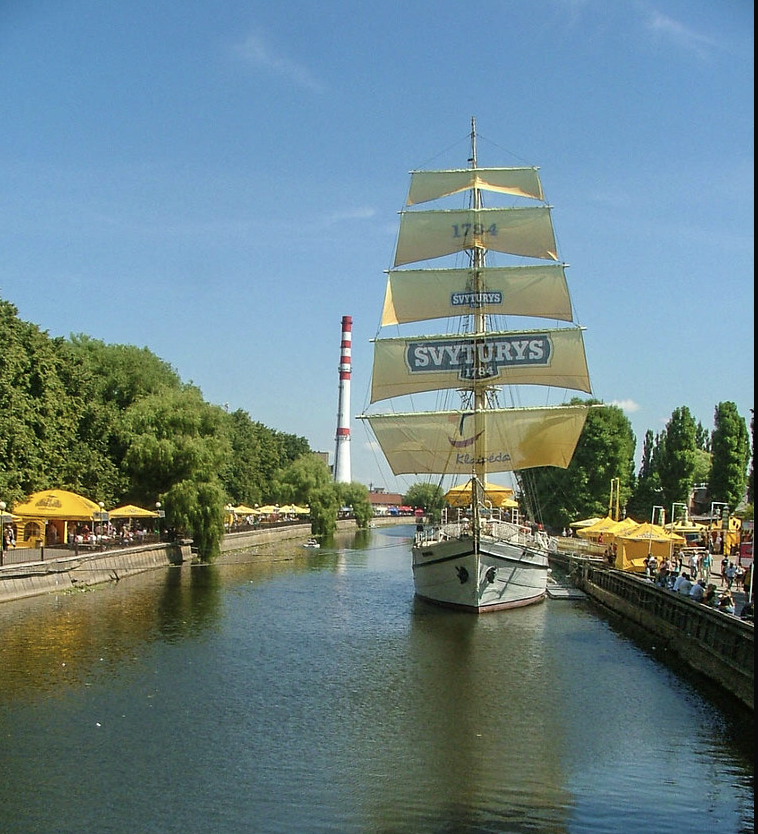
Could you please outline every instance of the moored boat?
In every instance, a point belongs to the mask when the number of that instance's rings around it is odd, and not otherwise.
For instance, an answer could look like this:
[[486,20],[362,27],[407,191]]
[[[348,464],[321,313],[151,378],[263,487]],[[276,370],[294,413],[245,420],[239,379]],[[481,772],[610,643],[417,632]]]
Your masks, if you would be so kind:
[[[522,472],[533,467],[568,467],[586,420],[590,404],[521,405],[516,391],[539,386],[591,393],[582,329],[575,323],[563,263],[559,261],[551,217],[536,168],[483,168],[478,166],[476,123],[471,121],[469,168],[412,172],[407,206],[402,212],[393,266],[389,271],[380,328],[395,326],[402,335],[375,339],[369,408],[359,418],[367,421],[394,474],[414,474],[437,479],[468,477],[467,506],[444,511],[440,525],[418,524],[412,548],[412,565],[416,595],[429,601],[478,613],[533,604],[545,599],[550,555],[558,545],[534,520]],[[510,472],[517,481],[519,502],[496,506],[486,498],[487,476],[496,472]],[[415,402],[434,393],[432,406],[375,414],[370,407],[381,400],[414,397]],[[511,330],[507,318],[553,319],[559,326]],[[451,324],[444,336],[413,332],[413,325],[444,318]],[[483,193],[509,197],[517,205],[484,207]],[[407,265],[440,258],[461,259],[451,265],[416,268]],[[464,194],[464,208],[445,208],[445,201]],[[442,208],[416,210],[415,205],[439,200]],[[492,252],[511,258],[503,265],[491,263]],[[507,391],[514,406],[502,406]]]

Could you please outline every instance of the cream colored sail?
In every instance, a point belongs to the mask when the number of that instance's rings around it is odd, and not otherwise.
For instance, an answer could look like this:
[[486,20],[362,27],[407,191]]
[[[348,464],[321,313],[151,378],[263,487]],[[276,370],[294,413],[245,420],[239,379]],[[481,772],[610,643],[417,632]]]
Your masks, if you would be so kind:
[[549,207],[509,207],[453,210],[401,211],[400,227],[395,255],[394,267],[464,251],[476,247],[520,256],[557,261],[558,257]]
[[478,311],[488,315],[510,315],[540,317],[563,321],[572,321],[571,303],[563,264],[543,264],[534,266],[488,267],[479,270],[480,286],[485,288],[475,293],[473,288],[475,277],[473,269],[409,269],[389,271],[381,327],[416,321],[465,315]]
[[[392,414],[362,415],[360,419],[367,420],[394,474],[470,474],[476,464],[483,464],[488,472],[504,472],[544,466],[566,468],[569,464],[585,423],[590,405],[572,405],[555,407],[487,410],[475,416],[472,412],[453,411]],[[478,461],[474,454],[475,443],[481,457]],[[475,419],[479,430],[474,429]]]
[[474,386],[473,373],[479,374],[476,381],[487,385],[533,384],[591,392],[581,327],[532,331],[489,332],[475,338],[472,334],[427,337],[423,336],[375,340],[371,402],[426,391]]
[[413,205],[475,188],[545,201],[537,168],[470,168],[434,171],[411,171],[411,184],[406,205]]

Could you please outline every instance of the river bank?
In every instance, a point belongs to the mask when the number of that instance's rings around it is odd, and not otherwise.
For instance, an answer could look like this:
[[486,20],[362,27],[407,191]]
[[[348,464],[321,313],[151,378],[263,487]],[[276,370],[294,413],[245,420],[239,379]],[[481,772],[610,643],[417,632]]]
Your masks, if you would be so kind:
[[[51,593],[61,593],[109,582],[114,582],[145,571],[198,561],[190,540],[170,543],[162,542],[126,547],[115,547],[104,550],[84,550],[63,548],[29,549],[28,559],[0,565],[0,603]],[[259,555],[262,561],[277,558],[276,551],[265,546],[288,541],[306,541],[311,535],[311,525],[306,522],[263,527],[227,533],[221,541],[221,558],[236,551],[260,547]],[[409,522],[405,519],[391,518],[376,518],[371,526],[386,526]],[[356,529],[356,521],[348,519],[337,521],[337,530]]]

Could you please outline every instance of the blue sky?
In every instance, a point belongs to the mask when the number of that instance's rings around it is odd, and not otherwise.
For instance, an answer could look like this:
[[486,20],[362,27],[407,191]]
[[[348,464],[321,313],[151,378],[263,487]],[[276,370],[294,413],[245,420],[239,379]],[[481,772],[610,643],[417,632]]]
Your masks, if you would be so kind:
[[[195,0],[3,0],[0,14],[0,297],[15,304],[21,317],[58,337],[80,332],[109,343],[146,346],[201,389],[207,401],[243,409],[266,426],[307,438],[313,449],[335,454],[341,316],[353,316],[352,418],[366,405],[374,337],[411,168],[467,166],[470,118],[477,118],[480,165],[539,165],[579,321],[583,326],[595,397],[623,407],[638,437],[638,460],[646,430],[660,431],[680,405],[710,430],[716,403],[733,400],[748,423],[753,405],[753,41],[754,11],[749,0],[613,0],[485,0],[469,6],[447,0],[361,3],[336,1],[275,3]],[[352,479],[403,491],[415,477],[394,478],[360,422],[351,418]]]

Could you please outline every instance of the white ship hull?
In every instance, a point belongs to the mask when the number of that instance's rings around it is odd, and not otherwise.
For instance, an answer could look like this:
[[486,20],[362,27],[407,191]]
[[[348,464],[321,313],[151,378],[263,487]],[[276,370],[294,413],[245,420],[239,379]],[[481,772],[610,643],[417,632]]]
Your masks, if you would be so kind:
[[511,542],[485,536],[481,538],[478,548],[471,536],[464,535],[459,537],[442,537],[434,539],[418,537],[412,549],[414,585],[416,596],[432,603],[479,613],[523,606],[540,602],[545,599],[549,568],[547,550],[530,543]]

